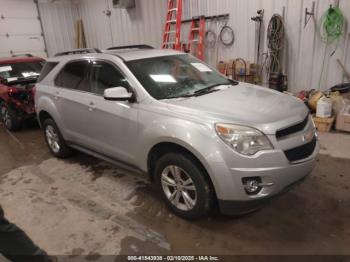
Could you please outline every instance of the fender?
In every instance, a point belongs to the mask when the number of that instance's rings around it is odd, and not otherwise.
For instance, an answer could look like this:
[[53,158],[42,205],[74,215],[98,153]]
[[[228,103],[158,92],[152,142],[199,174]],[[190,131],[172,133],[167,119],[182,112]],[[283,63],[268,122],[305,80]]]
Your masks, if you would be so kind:
[[194,155],[202,164],[211,178],[215,188],[217,188],[218,184],[214,175],[214,171],[210,167],[209,162],[225,162],[221,155],[216,149],[216,145],[218,137],[215,134],[214,127],[207,125],[170,117],[161,121],[154,120],[150,121],[149,125],[141,131],[139,136],[144,141],[140,141],[143,145],[139,153],[138,151],[140,162],[140,166],[142,170],[147,171],[148,167],[148,156],[153,147],[161,143],[172,143],[180,146],[186,149]]
[[40,96],[40,98],[39,99],[34,102],[36,102],[36,106],[37,118],[41,126],[40,119],[40,113],[43,112],[43,111],[48,113],[53,119],[57,125],[61,132],[62,136],[66,139],[67,139],[67,137],[64,131],[64,127],[63,122],[57,109],[56,106],[52,100],[52,99],[47,96]]

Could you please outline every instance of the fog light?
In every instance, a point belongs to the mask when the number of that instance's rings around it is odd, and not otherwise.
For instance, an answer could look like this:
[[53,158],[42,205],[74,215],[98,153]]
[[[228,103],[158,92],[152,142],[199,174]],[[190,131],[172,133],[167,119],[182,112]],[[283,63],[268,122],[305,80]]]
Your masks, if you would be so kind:
[[261,180],[262,179],[258,177],[255,177],[251,178],[243,178],[242,180],[245,190],[248,195],[254,195],[258,194],[261,190],[262,189],[261,184],[262,184]]

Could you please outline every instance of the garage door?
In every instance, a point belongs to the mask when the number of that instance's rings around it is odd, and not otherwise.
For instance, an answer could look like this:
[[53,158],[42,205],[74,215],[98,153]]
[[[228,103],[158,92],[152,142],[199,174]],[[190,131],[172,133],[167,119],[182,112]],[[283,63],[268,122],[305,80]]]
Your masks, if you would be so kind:
[[8,56],[12,54],[24,54],[28,53],[44,57],[46,56],[44,39],[43,36],[36,3],[32,0],[0,0],[0,57]]

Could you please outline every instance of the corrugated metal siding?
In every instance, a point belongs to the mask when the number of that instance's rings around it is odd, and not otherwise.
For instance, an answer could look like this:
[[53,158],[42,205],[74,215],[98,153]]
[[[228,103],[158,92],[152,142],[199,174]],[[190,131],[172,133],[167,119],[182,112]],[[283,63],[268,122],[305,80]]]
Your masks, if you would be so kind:
[[163,28],[164,27],[163,22],[165,19],[166,2],[161,0],[136,1],[136,8],[128,10],[122,9],[117,9],[112,7],[112,0],[108,0],[108,3],[111,8],[112,12],[111,20],[112,36],[113,45],[123,45],[139,43],[143,43],[158,47],[160,47],[161,43]]
[[60,2],[39,2],[39,7],[46,41],[47,49],[49,56],[51,56],[58,52],[69,49],[73,49],[74,47],[75,32],[74,31],[74,23],[78,18],[78,10],[76,5],[69,1],[64,1]]
[[[115,45],[122,45],[142,43],[149,44],[158,47],[160,47],[163,28],[163,22],[165,17],[166,1],[158,0],[136,1],[136,8],[127,10],[113,8],[112,0],[102,0],[98,1],[94,0],[85,0],[79,2],[79,7],[80,15],[83,20],[86,32],[87,42],[90,46],[101,48],[106,48]],[[108,10],[111,12],[110,16],[106,15]]]
[[[225,47],[219,43],[216,49],[207,49],[207,61],[214,65],[220,60],[240,57],[252,61],[256,61],[256,25],[250,18],[256,15],[257,9],[265,9],[263,52],[267,51],[266,31],[269,20],[274,13],[282,14],[285,6],[285,18],[286,34],[284,67],[289,79],[289,88],[293,93],[303,89],[318,88],[318,82],[321,72],[321,68],[325,51],[325,44],[320,41],[316,24],[312,19],[304,29],[304,12],[306,7],[311,8],[313,0],[188,0],[184,0],[184,19],[199,15],[213,15],[225,13],[230,13],[228,24],[234,29],[236,39],[233,47]],[[75,0],[78,4],[79,15],[83,19],[85,28],[88,46],[103,48],[115,45],[146,43],[160,48],[166,12],[166,0],[136,0],[136,8],[131,10],[113,9],[112,0]],[[341,42],[338,50],[332,58],[327,57],[329,61],[325,70],[322,88],[325,89],[342,81],[342,72],[335,59],[339,58],[350,68],[349,53],[346,58],[345,50],[349,47],[349,32]],[[316,4],[316,21],[318,21],[323,13],[335,0],[314,0]],[[350,17],[350,0],[340,0],[340,5],[348,21]],[[214,22],[206,25],[218,33],[223,24],[219,22]],[[188,26],[183,31],[184,41],[188,38]],[[108,9],[112,12],[110,17],[105,14]]]
[[103,49],[112,45],[111,27],[108,16],[104,13],[108,10],[107,1],[105,0],[85,0],[83,1],[78,1],[79,15],[83,21],[87,43],[88,47],[94,47]]
[[[230,19],[228,23],[235,31],[236,40],[233,46],[229,48],[219,45],[218,60],[240,57],[252,61],[256,61],[256,30],[254,22],[249,19],[255,15],[258,9],[265,9],[265,15],[263,52],[267,52],[266,32],[269,20],[274,13],[283,15],[283,7],[285,7],[285,23],[286,35],[284,68],[289,78],[289,87],[291,91],[296,92],[302,89],[307,89],[318,88],[318,84],[321,73],[321,69],[326,45],[322,43],[319,36],[317,24],[322,15],[329,6],[335,2],[332,0],[232,0],[190,0],[187,5],[186,11],[184,14],[186,19],[198,15],[212,15],[226,13],[230,13]],[[349,45],[349,32],[348,30],[341,42],[338,50],[332,58],[328,57],[332,51],[330,47],[327,52],[327,61],[321,88],[324,89],[339,83],[343,80],[342,76],[342,72],[335,59],[341,59],[350,70],[349,54],[344,54]],[[304,16],[305,8],[311,9],[313,1],[316,1],[316,13],[315,17],[316,23],[312,19],[304,29]],[[340,0],[340,6],[349,22],[350,17],[350,1],[346,0]],[[216,58],[213,50],[207,50],[207,58],[211,64],[216,64]],[[215,29],[215,25],[210,26]]]

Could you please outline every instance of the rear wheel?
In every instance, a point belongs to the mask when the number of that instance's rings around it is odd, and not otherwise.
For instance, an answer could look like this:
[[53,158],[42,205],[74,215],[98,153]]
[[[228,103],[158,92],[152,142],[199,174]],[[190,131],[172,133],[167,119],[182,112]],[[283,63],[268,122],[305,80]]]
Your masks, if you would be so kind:
[[8,106],[4,103],[3,102],[0,106],[0,109],[1,119],[5,126],[9,131],[15,131],[21,128],[21,122],[15,110]]
[[176,215],[186,219],[198,219],[208,214],[212,206],[213,200],[213,190],[210,183],[206,180],[206,175],[199,165],[190,155],[182,153],[168,153],[159,159],[156,164],[155,173],[155,177],[157,185],[162,194],[166,204]]
[[47,145],[48,145],[50,150],[53,155],[59,158],[66,158],[72,155],[72,149],[68,146],[67,145],[58,128],[55,122],[51,119],[46,119],[43,124],[43,129]]

